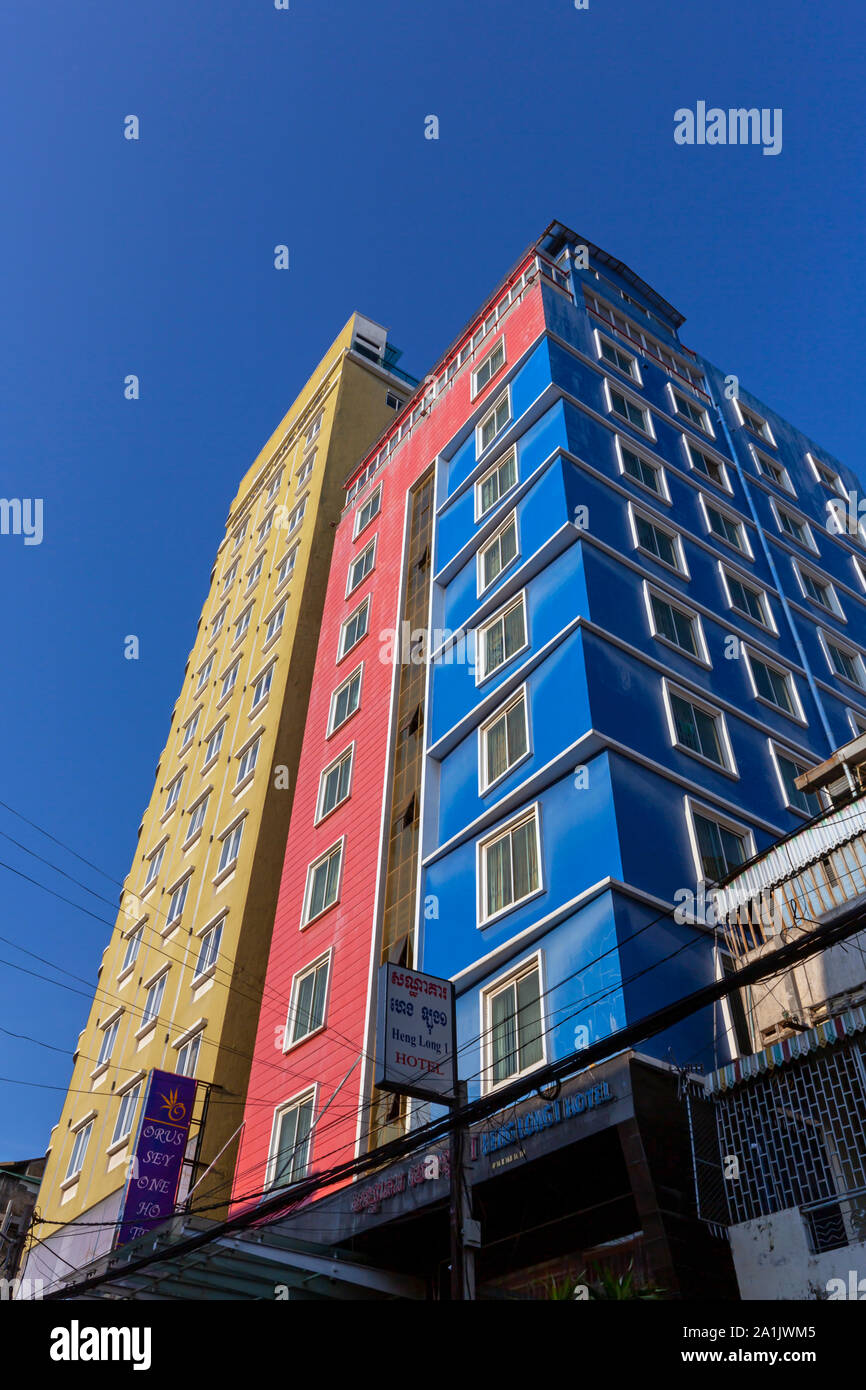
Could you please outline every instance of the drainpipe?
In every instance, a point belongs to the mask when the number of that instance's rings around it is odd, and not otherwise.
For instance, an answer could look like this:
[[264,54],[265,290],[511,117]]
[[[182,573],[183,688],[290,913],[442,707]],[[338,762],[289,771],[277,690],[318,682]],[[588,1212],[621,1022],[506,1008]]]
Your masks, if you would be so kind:
[[830,751],[834,752],[836,748],[835,740],[830,729],[823,704],[784,591],[780,582],[774,559],[752,497],[751,491],[723,412],[712,391],[712,383],[707,381],[716,416],[728,444],[737,474],[740,480],[752,518],[756,525],[763,552],[769,568],[808,683]]

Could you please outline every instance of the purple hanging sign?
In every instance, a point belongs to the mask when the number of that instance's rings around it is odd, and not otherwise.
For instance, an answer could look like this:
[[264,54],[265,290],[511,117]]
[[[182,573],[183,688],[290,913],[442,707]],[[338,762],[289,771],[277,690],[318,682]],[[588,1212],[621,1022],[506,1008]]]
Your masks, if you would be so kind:
[[122,1245],[146,1233],[167,1220],[174,1212],[182,1165],[185,1155],[196,1088],[194,1079],[154,1069],[151,1076],[134,1154],[130,1161],[131,1170],[116,1245]]

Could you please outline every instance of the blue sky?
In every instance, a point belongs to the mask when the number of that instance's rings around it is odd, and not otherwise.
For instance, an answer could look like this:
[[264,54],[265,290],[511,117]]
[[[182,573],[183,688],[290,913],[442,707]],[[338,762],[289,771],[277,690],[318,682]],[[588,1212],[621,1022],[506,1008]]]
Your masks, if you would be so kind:
[[[150,0],[147,5],[14,0],[0,15],[3,199],[0,256],[5,331],[0,338],[0,495],[45,500],[42,545],[0,535],[3,754],[0,799],[106,872],[103,878],[0,806],[0,860],[107,919],[98,922],[0,867],[0,958],[85,991],[82,997],[0,963],[0,1027],[70,1051],[86,1018],[90,988],[21,953],[22,946],[92,983],[114,910],[2,837],[12,836],[116,904],[117,884],[127,871],[236,482],[354,308],[389,326],[408,370],[422,375],[525,246],[555,217],[627,262],[687,316],[681,336],[859,472],[862,431],[856,315],[863,310],[863,73],[854,42],[863,11],[852,3],[732,0],[724,7],[600,0],[577,12],[571,0],[442,0],[434,6],[395,0],[293,0],[287,13],[265,0]],[[0,1075],[31,1084],[0,1083],[0,1160],[42,1152],[63,1095],[70,1056],[0,1033]],[[673,143],[674,110],[697,104],[783,108],[783,153],[766,158],[757,147],[683,147]],[[141,377],[141,400],[123,400],[126,373]],[[290,246],[291,270],[273,270],[275,244]],[[140,141],[123,140],[124,117],[140,117]],[[139,636],[140,661],[123,660],[123,638]],[[439,116],[440,140],[424,140],[424,116]]]

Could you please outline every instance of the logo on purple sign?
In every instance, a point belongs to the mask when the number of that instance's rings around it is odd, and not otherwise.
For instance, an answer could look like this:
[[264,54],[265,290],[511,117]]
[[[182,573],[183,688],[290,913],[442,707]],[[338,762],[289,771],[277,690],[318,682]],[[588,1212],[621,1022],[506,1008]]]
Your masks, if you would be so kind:
[[157,1070],[153,1070],[140,1125],[132,1166],[133,1175],[128,1183],[117,1241],[118,1246],[143,1235],[173,1215],[182,1165],[185,1155],[196,1088],[196,1080]]

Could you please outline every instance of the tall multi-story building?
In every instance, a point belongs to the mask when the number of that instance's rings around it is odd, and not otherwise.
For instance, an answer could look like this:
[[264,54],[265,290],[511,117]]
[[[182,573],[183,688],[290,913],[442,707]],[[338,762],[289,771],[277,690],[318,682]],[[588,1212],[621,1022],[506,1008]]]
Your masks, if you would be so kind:
[[148,807],[141,822],[135,859],[124,885],[118,919],[99,968],[99,987],[77,1047],[69,1091],[51,1140],[27,1271],[46,1285],[112,1247],[150,1072],[156,1069],[197,1080],[193,1125],[180,1190],[216,1214],[228,1198],[283,858],[333,538],[343,503],[345,473],[402,406],[415,382],[396,366],[398,356],[380,325],[354,313],[242,480],[232,503]]
[[[238,1202],[401,1133],[425,1108],[375,1091],[376,968],[385,961],[451,978],[457,990],[459,1069],[472,1097],[496,1088],[610,1035],[728,970],[702,891],[815,810],[797,778],[866,724],[866,549],[849,496],[857,477],[747,391],[734,362],[719,370],[681,342],[682,314],[621,262],[556,222],[528,249],[347,480],[346,510],[337,530],[234,1187]],[[650,1114],[621,1076],[635,1109],[579,1110],[556,1130],[558,1144],[580,1146],[581,1125],[593,1124],[593,1160],[584,1170],[613,1185],[608,1227],[567,1225],[573,1250],[641,1237],[654,1246],[652,1272],[676,1283],[673,1236],[636,1113]],[[660,1066],[714,1067],[734,1054],[734,1015],[724,1003],[649,1038],[640,1049]],[[499,1243],[521,1250],[521,1224],[503,1210]]]

